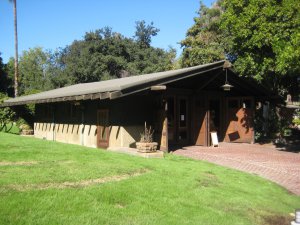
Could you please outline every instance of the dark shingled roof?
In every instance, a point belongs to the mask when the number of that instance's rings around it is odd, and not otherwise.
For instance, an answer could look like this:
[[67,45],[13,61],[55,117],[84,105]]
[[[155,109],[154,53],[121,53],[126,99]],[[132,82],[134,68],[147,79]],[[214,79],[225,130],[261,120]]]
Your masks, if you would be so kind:
[[100,99],[108,98],[112,99],[149,89],[155,85],[161,85],[194,76],[214,70],[222,68],[225,61],[224,60],[216,62],[197,66],[181,69],[162,72],[122,78],[90,83],[83,83],[47,91],[36,94],[18,97],[7,100],[1,105],[1,107],[27,104],[32,103],[36,103],[55,102],[77,100]]

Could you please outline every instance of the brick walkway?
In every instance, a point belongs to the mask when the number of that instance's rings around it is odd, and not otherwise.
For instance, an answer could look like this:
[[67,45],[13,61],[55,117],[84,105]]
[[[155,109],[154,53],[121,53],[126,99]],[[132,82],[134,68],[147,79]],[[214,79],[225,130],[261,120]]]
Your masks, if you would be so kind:
[[209,161],[209,162],[239,170],[250,173],[253,173],[270,180],[284,187],[296,195],[300,195],[300,153],[295,153],[280,151],[271,146],[265,146],[246,144],[221,143],[219,148],[196,146],[185,147],[174,152],[175,154],[201,160]]

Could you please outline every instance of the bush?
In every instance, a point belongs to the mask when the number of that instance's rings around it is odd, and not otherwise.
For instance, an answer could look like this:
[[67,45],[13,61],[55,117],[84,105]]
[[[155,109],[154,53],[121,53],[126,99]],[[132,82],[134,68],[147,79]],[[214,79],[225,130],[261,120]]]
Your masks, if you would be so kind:
[[[7,107],[3,108],[0,108],[0,131],[8,132],[12,129],[16,115],[16,114],[14,111]],[[8,99],[8,96],[2,93],[0,93],[0,104],[3,103],[4,100]]]
[[31,127],[23,118],[19,118],[16,123],[17,127],[21,130],[19,131],[25,130],[29,130],[33,129]]
[[294,118],[293,121],[294,125],[298,126],[299,128],[300,124],[300,109],[296,109],[294,114]]

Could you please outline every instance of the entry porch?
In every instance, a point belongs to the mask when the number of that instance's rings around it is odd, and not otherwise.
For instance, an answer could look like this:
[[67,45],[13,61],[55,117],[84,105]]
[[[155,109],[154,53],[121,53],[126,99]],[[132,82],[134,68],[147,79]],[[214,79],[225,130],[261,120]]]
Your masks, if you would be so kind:
[[[156,139],[158,139],[162,150],[170,149],[175,146],[185,146],[190,145],[211,146],[211,132],[216,132],[219,142],[254,143],[254,120],[256,105],[263,99],[264,93],[252,83],[240,78],[231,71],[220,70],[206,73],[201,75],[170,83],[166,85],[166,90],[151,94],[155,96],[157,102],[160,102],[160,108],[155,111],[154,127],[156,131]],[[229,91],[225,91],[222,87],[226,80],[233,86]]]

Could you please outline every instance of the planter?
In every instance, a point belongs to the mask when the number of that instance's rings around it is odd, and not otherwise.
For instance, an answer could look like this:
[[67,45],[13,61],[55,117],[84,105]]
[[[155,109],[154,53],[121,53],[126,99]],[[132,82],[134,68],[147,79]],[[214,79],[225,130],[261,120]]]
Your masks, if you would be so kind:
[[136,146],[138,150],[138,152],[149,153],[158,151],[157,150],[158,143],[156,142],[136,142]]
[[23,130],[21,131],[21,135],[33,135],[34,133],[34,131],[30,129],[28,130]]

